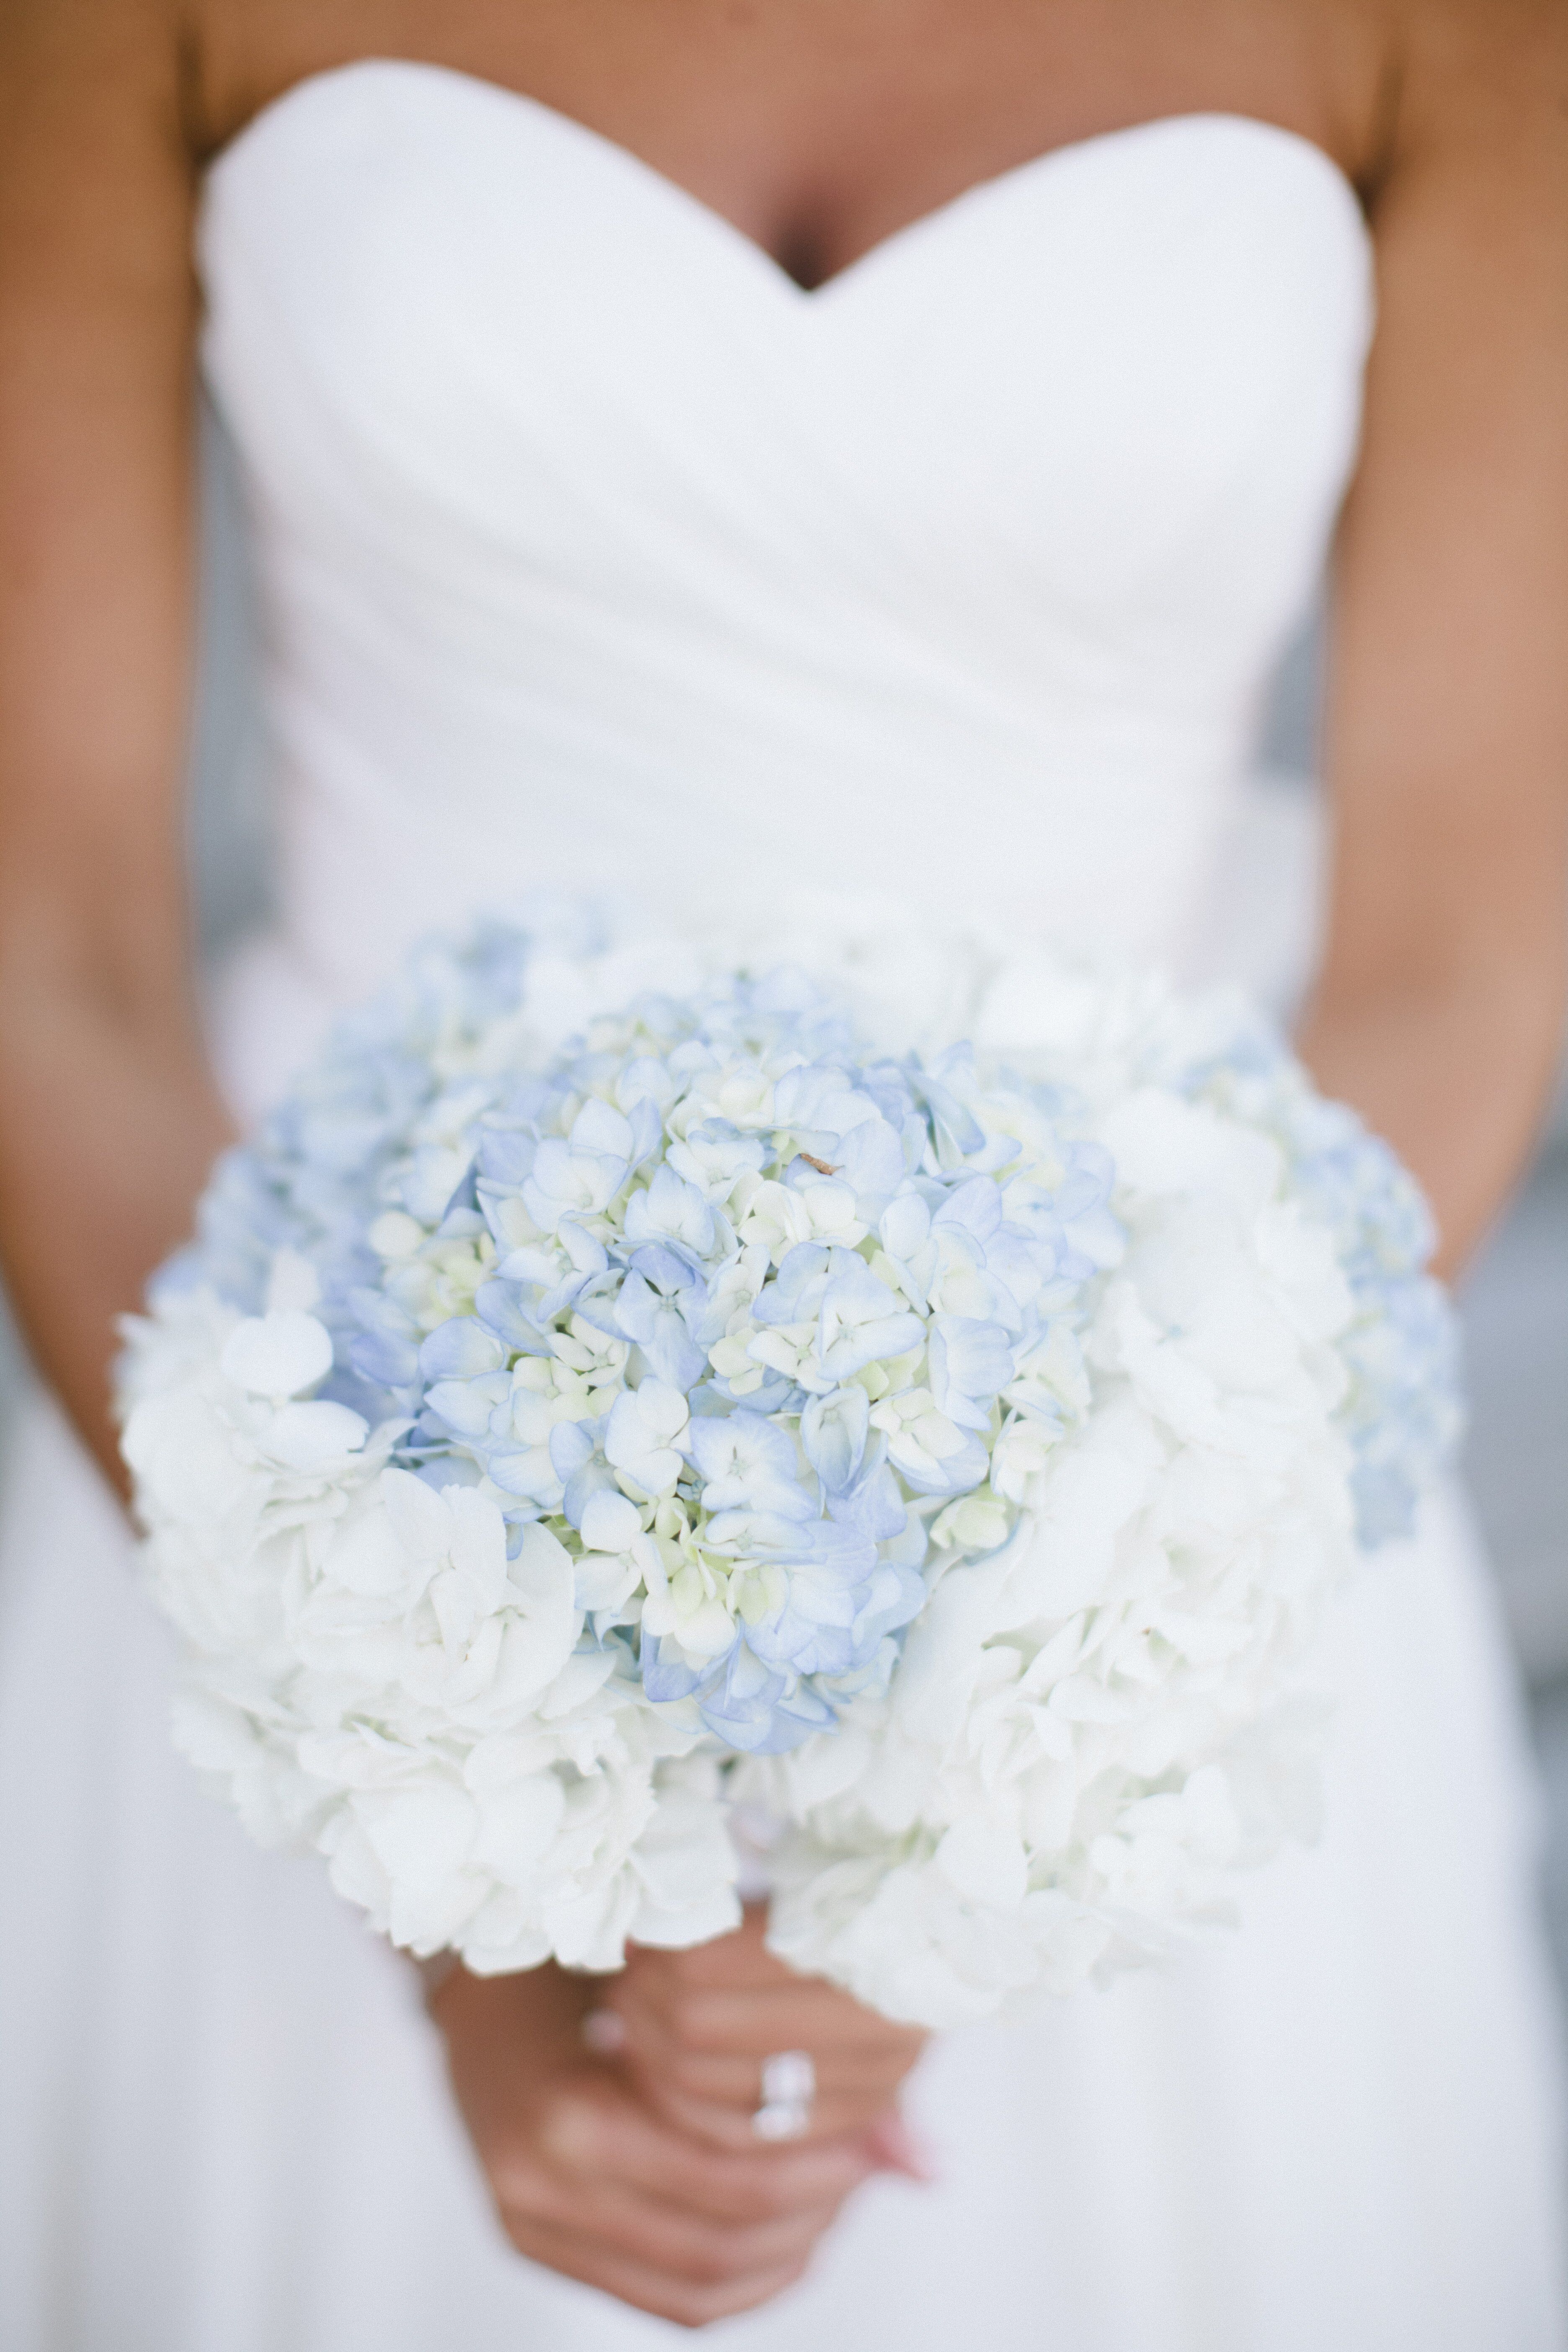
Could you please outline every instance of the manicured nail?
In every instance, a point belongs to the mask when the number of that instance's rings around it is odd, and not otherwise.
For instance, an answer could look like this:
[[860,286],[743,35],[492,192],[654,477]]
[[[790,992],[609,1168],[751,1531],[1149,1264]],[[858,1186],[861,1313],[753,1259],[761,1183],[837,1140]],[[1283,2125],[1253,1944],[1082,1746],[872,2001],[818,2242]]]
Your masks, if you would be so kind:
[[871,2126],[867,2136],[869,2147],[879,2160],[879,2168],[902,2174],[925,2185],[934,2184],[941,2177],[934,2153],[896,2111],[879,2118]]
[[626,2028],[620,2015],[613,2010],[600,2007],[590,2010],[582,2018],[580,2030],[583,2042],[595,2054],[606,2057],[615,2056],[625,2049],[627,2039]]

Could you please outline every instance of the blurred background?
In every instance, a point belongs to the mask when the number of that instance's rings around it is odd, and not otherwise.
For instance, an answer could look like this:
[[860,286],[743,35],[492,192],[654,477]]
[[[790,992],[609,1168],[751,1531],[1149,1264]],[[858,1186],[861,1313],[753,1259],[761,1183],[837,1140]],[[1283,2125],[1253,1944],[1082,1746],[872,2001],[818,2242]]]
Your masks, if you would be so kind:
[[[1460,1302],[1467,1339],[1471,1408],[1466,1465],[1525,1680],[1548,1798],[1545,1898],[1565,2000],[1568,1997],[1568,1087],[1564,1087],[1532,1171],[1468,1277]],[[205,951],[216,955],[266,908],[268,850],[261,782],[264,750],[251,686],[254,632],[236,478],[230,451],[208,418],[202,450],[204,583],[200,671],[193,738],[192,856]],[[1316,634],[1307,630],[1282,664],[1261,748],[1269,769],[1300,777],[1313,771],[1319,682]],[[4,1475],[5,1433],[27,1370],[0,1301],[0,1475]]]

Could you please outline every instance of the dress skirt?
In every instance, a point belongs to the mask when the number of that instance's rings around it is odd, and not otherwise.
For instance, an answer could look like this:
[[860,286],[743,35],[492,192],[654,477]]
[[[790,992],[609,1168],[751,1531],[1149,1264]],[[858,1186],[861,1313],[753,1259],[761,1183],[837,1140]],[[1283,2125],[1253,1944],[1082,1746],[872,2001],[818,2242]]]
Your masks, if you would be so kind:
[[[1562,2116],[1556,2011],[1536,1905],[1537,1801],[1489,1579],[1458,1497],[1436,1496],[1418,1538],[1368,1562],[1330,1625],[1323,1672],[1335,1695],[1324,1835],[1246,1883],[1243,1927],[1169,1966],[1042,2009],[1028,2023],[955,2032],[933,2044],[909,2089],[910,2110],[941,2166],[935,2187],[877,2179],[846,2210],[803,2284],[768,2309],[705,2334],[720,2352],[1563,2352]],[[332,1894],[320,1864],[257,1850],[169,1747],[166,1636],[141,1592],[120,1511],[52,1406],[37,1401],[16,1436],[0,1537],[0,2343],[5,2352],[625,2352],[689,2338],[521,2260],[504,2244],[444,2084],[441,2051],[409,1969]]]

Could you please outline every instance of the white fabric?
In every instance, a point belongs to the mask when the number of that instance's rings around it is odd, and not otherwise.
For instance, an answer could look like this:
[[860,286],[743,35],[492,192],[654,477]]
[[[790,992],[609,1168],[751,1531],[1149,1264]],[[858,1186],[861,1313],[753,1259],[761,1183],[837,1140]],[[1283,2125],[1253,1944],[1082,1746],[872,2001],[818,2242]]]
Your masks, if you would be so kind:
[[[683,901],[865,880],[899,902],[1224,969],[1300,922],[1300,888],[1277,875],[1262,917],[1246,771],[1263,679],[1316,574],[1352,454],[1371,302],[1368,240],[1349,186],[1304,140],[1249,120],[1188,116],[1076,145],[970,193],[807,296],[731,227],[619,149],[533,102],[433,68],[368,63],[312,79],[270,107],[212,171],[202,227],[209,370],[248,463],[262,566],[286,881],[282,930],[230,991],[219,1043],[236,1099],[254,1108],[300,1055],[325,1009],[371,985],[414,931],[510,892],[590,892],[666,923]],[[911,2095],[944,2165],[940,2188],[878,2183],[850,2210],[804,2289],[708,2339],[737,2352],[944,2352],[971,2342],[1002,2352],[1552,2352],[1562,2345],[1557,2045],[1531,1885],[1534,1814],[1512,1690],[1474,1544],[1453,1498],[1436,1500],[1420,1540],[1371,1565],[1334,1625],[1327,1670],[1340,1698],[1325,1840],[1256,1880],[1242,1935],[1173,1969],[934,2049]],[[0,1538],[0,2336],[8,2352],[612,2352],[682,2338],[510,2256],[491,2223],[408,1978],[305,1865],[256,1853],[166,1748],[163,1639],[134,1592],[115,1515],[55,1417],[39,1409]]]

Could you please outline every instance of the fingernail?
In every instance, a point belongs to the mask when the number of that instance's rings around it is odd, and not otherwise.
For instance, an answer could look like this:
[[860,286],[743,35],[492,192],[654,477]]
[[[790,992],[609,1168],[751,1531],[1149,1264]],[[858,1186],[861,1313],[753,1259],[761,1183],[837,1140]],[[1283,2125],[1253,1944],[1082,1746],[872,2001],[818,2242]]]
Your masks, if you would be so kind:
[[595,2054],[607,2057],[618,2054],[626,2046],[627,2037],[626,2025],[617,2011],[601,2007],[586,2011],[581,2021],[580,2031],[583,2042]]
[[935,2183],[941,2176],[933,2152],[896,2111],[879,2118],[871,2126],[867,2136],[868,2146],[879,2159],[879,2169],[899,2173],[928,2186]]

